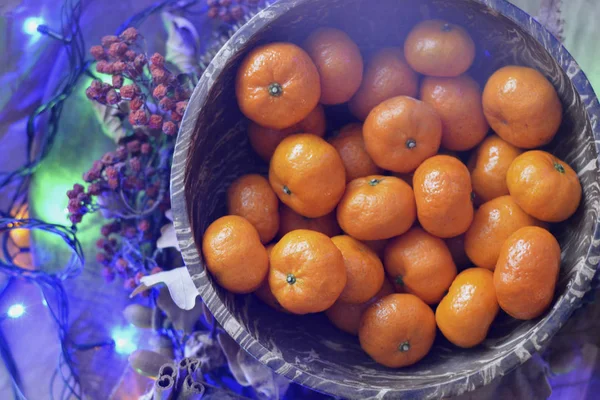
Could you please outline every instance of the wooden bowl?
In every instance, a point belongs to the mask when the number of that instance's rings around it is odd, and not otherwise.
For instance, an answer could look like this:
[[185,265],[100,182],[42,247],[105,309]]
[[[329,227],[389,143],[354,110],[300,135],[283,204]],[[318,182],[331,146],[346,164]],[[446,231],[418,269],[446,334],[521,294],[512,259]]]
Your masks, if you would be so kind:
[[[295,0],[280,0],[253,18],[236,33],[218,53],[196,87],[185,115],[175,150],[171,179],[174,222],[184,260],[203,300],[225,330],[247,351],[276,372],[310,388],[344,398],[362,399],[437,398],[456,395],[483,385],[517,367],[543,348],[580,304],[582,296],[589,290],[599,261],[600,235],[598,231],[599,197],[600,193],[597,144],[600,139],[600,105],[585,75],[567,50],[532,17],[504,0]],[[431,353],[416,365],[401,369],[390,369],[377,364],[362,351],[356,338],[334,328],[323,315],[291,316],[274,311],[251,295],[233,296],[217,285],[206,272],[200,249],[202,234],[211,222],[226,213],[225,196],[228,185],[239,176],[250,172],[267,173],[267,167],[253,152],[248,143],[246,131],[247,122],[238,109],[234,92],[234,77],[241,59],[256,45],[273,41],[289,41],[300,43],[317,26],[333,26],[344,30],[357,42],[364,54],[383,46],[401,46],[408,31],[420,20],[439,17],[463,26],[469,30],[477,45],[476,59],[469,73],[483,85],[490,74],[503,65],[514,64],[529,66],[541,71],[555,86],[564,107],[564,118],[559,132],[547,149],[570,164],[579,174],[584,193],[580,207],[573,218],[552,228],[562,247],[562,265],[555,298],[550,310],[541,317],[530,321],[517,321],[501,314],[494,323],[488,338],[482,345],[466,350],[451,345],[439,333]],[[330,131],[351,120],[346,107],[328,109]]]

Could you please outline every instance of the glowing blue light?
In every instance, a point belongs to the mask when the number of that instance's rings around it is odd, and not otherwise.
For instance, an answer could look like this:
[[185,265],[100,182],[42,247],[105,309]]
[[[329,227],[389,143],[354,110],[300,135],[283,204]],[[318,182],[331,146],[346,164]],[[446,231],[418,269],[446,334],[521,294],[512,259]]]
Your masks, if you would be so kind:
[[10,306],[7,312],[7,317],[15,319],[21,317],[25,312],[25,308],[22,304],[18,303]]
[[137,346],[134,342],[134,337],[137,330],[135,327],[127,327],[123,328],[116,328],[112,331],[111,336],[115,344],[115,351],[120,354],[129,354],[136,350]]
[[42,24],[44,24],[44,19],[40,17],[30,17],[26,18],[23,24],[23,30],[26,34],[30,35],[34,35],[38,33],[37,31],[37,27]]
[[42,303],[44,307],[48,307],[48,304],[46,300],[44,299],[43,298]]

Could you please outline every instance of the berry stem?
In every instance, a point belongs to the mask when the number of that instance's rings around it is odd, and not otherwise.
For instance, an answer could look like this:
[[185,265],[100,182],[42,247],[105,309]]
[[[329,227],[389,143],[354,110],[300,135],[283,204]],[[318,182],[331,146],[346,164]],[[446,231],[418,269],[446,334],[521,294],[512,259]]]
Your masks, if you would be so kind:
[[413,139],[408,139],[405,144],[408,149],[412,149],[416,147],[416,141]]
[[284,184],[282,191],[283,189],[283,192],[287,195],[291,195],[292,193],[290,189],[286,186]]
[[374,178],[370,180],[369,183],[370,186],[375,186],[383,180],[381,179]]

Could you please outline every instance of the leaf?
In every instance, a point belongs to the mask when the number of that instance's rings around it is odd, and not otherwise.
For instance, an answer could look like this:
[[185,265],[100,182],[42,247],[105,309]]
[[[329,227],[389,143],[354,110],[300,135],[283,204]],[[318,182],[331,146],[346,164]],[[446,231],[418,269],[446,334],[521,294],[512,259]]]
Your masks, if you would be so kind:
[[174,65],[183,73],[198,76],[199,68],[197,53],[200,46],[199,36],[195,27],[190,21],[180,16],[175,15],[164,11],[161,15],[167,31],[166,53],[165,60]]
[[562,0],[542,0],[538,14],[537,20],[557,38],[561,41],[564,41],[564,20],[561,13]]
[[101,126],[104,133],[116,143],[121,139],[126,136],[126,131],[123,122],[126,117],[128,112],[127,107],[123,102],[118,106],[107,106],[94,101],[92,104],[94,112]]
[[198,295],[198,291],[186,267],[182,267],[167,271],[161,272],[151,275],[144,276],[140,280],[141,284],[133,291],[130,297],[133,297],[149,288],[162,283],[166,285],[173,302],[180,308],[186,310],[190,310],[194,308],[196,304],[196,298]]

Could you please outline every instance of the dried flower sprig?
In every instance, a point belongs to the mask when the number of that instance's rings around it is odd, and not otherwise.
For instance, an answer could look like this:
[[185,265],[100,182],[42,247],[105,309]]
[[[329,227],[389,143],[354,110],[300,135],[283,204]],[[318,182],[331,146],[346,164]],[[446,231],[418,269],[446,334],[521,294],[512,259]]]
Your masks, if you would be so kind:
[[96,260],[104,266],[103,275],[109,281],[118,275],[125,279],[125,287],[132,290],[139,284],[139,279],[147,274],[161,271],[155,259],[156,253],[156,242],[160,234],[159,229],[164,223],[164,213],[170,206],[166,177],[169,170],[169,151],[157,152],[154,138],[140,132],[124,139],[116,150],[107,153],[84,174],[84,181],[88,183],[87,190],[81,184],[76,184],[66,193],[69,198],[68,209],[72,224],[80,223],[84,215],[91,212],[101,211],[105,217],[112,220],[100,228],[102,237],[97,243],[98,251]]
[[87,97],[102,104],[112,106],[124,101],[129,102],[129,114],[128,121],[134,127],[147,127],[151,129],[160,129],[168,135],[176,135],[191,93],[188,80],[183,79],[181,75],[172,72],[165,66],[165,58],[158,52],[149,57],[139,50],[142,37],[136,29],[131,27],[127,29],[119,36],[106,36],[102,38],[101,45],[93,46],[90,51],[91,55],[96,59],[96,70],[100,73],[112,75],[112,84],[94,80],[86,91]]
[[69,217],[73,225],[80,223],[85,214],[100,211],[109,220],[101,229],[101,237],[97,242],[98,252],[95,259],[103,266],[102,273],[108,282],[118,276],[123,277],[125,289],[134,290],[143,276],[171,268],[160,257],[162,251],[155,246],[162,226],[166,223],[165,213],[170,207],[168,186],[173,147],[173,138],[177,133],[191,93],[190,80],[168,69],[163,56],[157,53],[149,57],[141,50],[143,38],[135,28],[128,28],[120,36],[103,36],[101,44],[91,47],[90,52],[96,60],[96,71],[112,76],[112,83],[105,83],[99,80],[93,80],[85,92],[88,98],[103,105],[128,110],[129,133],[120,140],[116,149],[105,154],[82,176],[88,187],[76,184],[67,192]]
[[241,20],[252,11],[258,10],[260,6],[264,5],[264,0],[207,0],[208,10],[208,16],[211,18],[220,20],[226,23],[234,23]]

